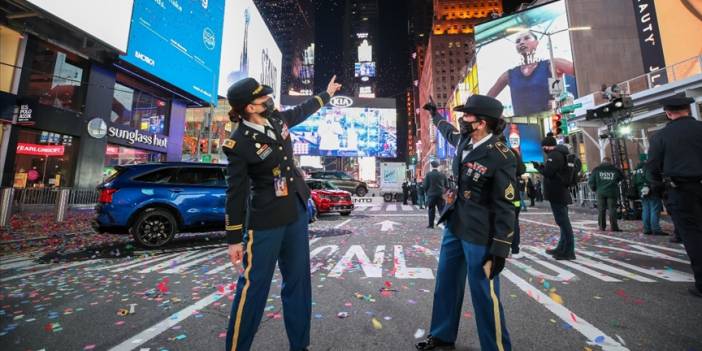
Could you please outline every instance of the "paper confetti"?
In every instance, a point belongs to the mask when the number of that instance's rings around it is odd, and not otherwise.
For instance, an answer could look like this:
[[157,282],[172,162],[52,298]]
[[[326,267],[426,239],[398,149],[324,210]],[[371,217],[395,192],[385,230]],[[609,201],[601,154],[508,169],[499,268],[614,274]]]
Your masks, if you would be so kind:
[[376,319],[377,318],[372,318],[372,325],[374,329],[378,330],[382,329],[383,326],[382,326],[381,322]]

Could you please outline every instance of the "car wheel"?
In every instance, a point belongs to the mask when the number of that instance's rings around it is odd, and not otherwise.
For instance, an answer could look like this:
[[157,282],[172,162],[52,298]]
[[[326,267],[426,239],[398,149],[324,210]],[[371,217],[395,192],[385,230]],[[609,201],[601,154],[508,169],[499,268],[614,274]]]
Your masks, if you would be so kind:
[[340,212],[340,215],[343,216],[349,216],[351,213],[351,211],[346,211],[348,212]]
[[355,192],[357,196],[362,197],[366,195],[368,191],[365,187],[358,187]]
[[175,218],[171,212],[165,209],[149,208],[140,213],[134,224],[130,227],[130,232],[138,245],[148,248],[158,248],[170,242],[175,236],[177,229],[177,223]]

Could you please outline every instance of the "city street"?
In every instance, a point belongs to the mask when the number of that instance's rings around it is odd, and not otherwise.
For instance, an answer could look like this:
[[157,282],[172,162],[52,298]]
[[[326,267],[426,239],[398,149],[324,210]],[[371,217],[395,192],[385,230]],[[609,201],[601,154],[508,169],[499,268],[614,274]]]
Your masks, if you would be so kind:
[[[0,265],[0,346],[5,350],[222,350],[238,271],[230,267],[222,235],[186,237],[161,250],[143,251],[126,242],[116,246],[97,247],[67,255],[34,256],[27,254],[4,256]],[[522,213],[522,257],[510,259],[500,278],[507,322],[514,350],[702,350],[702,305],[686,292],[693,279],[683,245],[668,243],[668,237],[641,236],[640,222],[622,222],[623,233],[598,232],[594,212],[579,209],[570,211],[577,238],[577,261],[555,261],[542,252],[556,242],[559,233],[545,203]],[[324,215],[310,227],[313,300],[311,350],[412,350],[414,343],[428,335],[441,229],[427,229],[426,211],[413,206],[387,204],[376,207],[359,207],[348,217]],[[280,295],[281,275],[276,272],[261,326],[254,342],[254,350],[284,350],[288,348],[283,322]],[[457,350],[480,350],[470,298],[466,290]],[[666,222],[664,229],[671,231],[671,225]]]

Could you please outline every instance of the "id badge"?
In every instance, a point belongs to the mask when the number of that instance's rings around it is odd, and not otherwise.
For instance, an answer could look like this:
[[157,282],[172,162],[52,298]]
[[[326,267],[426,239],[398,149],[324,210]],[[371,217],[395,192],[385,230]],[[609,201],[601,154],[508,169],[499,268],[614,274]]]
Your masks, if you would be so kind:
[[288,190],[287,183],[285,178],[281,176],[275,176],[274,179],[275,193],[277,197],[283,197],[288,196]]

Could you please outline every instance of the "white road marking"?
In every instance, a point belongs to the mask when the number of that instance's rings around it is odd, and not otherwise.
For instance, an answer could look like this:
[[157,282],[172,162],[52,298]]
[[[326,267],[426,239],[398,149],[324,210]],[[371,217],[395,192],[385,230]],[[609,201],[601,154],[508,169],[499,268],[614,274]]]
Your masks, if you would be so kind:
[[413,207],[410,205],[401,205],[402,210],[405,211],[414,211]]
[[317,237],[309,239],[309,244],[310,246],[314,244],[318,241],[322,239],[320,237]]
[[595,258],[610,263],[615,264],[628,269],[652,276],[674,282],[691,282],[695,280],[691,274],[671,269],[664,270],[648,269],[640,267],[616,260],[611,259],[588,251],[584,251],[579,253],[581,254]]
[[[641,282],[651,283],[656,281],[631,272],[626,271],[604,264],[604,263],[581,257],[579,257],[576,262],[584,265],[616,275],[617,275]],[[587,253],[581,250],[578,254],[583,254],[587,256]]]
[[26,255],[16,255],[12,256],[1,256],[0,258],[0,262],[4,264],[27,260],[33,260],[39,257],[33,257]]
[[228,254],[228,250],[222,250],[222,251],[196,259],[160,272],[160,273],[165,274],[174,274],[181,273],[185,271],[189,268],[195,265],[205,261],[213,259],[213,258],[221,256],[225,254]]
[[[571,261],[563,260],[565,261],[559,261],[559,263],[603,281],[608,282],[621,282],[621,280],[610,276],[600,272],[595,271],[591,269]],[[522,246],[522,249],[526,249],[531,251],[539,255],[545,257],[549,256],[541,249],[534,247],[526,246]]]
[[[507,269],[500,274],[505,278],[510,281],[529,296],[554,314],[564,322],[570,325],[588,339],[590,343],[601,346],[603,351],[629,351],[626,347],[619,343],[591,324],[562,305],[558,304],[538,289]],[[603,339],[599,344],[595,341],[599,339]],[[572,321],[574,317],[576,322]]]
[[381,225],[381,232],[390,231],[394,230],[394,226],[396,225],[400,225],[400,223],[395,222],[387,220],[377,223],[374,224],[376,225]]
[[644,243],[637,241],[635,241],[608,235],[593,233],[587,233],[593,235],[619,241],[626,242],[631,244],[635,244],[649,247],[663,250],[670,251],[682,254],[687,255],[685,250],[668,247],[652,244]]
[[331,250],[325,257],[330,257],[338,251],[339,247],[336,245],[326,245],[318,247],[311,251],[310,256],[311,266],[310,273],[312,274],[319,270],[319,269],[326,263],[322,261],[318,262],[314,262],[313,258],[325,250]]
[[386,206],[386,211],[389,212],[394,212],[398,211],[398,205],[396,204],[390,204]]
[[557,273],[556,276],[544,273],[525,263],[518,259],[512,259],[508,261],[525,272],[535,277],[553,281],[570,281],[578,278],[573,273],[567,270],[561,268],[543,260],[539,259],[524,252],[522,252],[524,258],[527,258]]
[[0,265],[0,270],[6,270],[18,268],[27,269],[23,267],[39,266],[42,263],[38,263],[33,260],[19,260],[21,261],[16,261],[9,263],[4,263]]
[[162,260],[180,255],[180,253],[176,253],[174,254],[151,257],[146,257],[116,264],[104,266],[94,267],[88,267],[84,270],[93,271],[99,271],[103,270],[116,269],[111,272],[119,272],[123,271],[146,264]]
[[223,294],[216,292],[207,296],[195,303],[173,314],[147,329],[128,339],[116,346],[110,349],[110,351],[128,351],[133,350],[142,345],[200,311],[204,308],[230,294],[233,292],[226,287]]
[[406,261],[402,245],[394,245],[394,262],[395,278],[404,279],[434,279],[433,271],[429,268],[418,267],[414,268],[407,268]]
[[207,255],[214,251],[218,250],[218,248],[214,249],[208,250],[207,251],[195,254],[196,253],[190,253],[183,256],[172,259],[154,266],[139,271],[140,274],[149,273],[157,271],[171,266],[177,264],[184,262],[188,260]]
[[593,246],[602,248],[613,251],[617,251],[646,256],[648,257],[659,258],[690,265],[689,261],[681,259],[664,254],[651,250],[639,245],[628,245],[632,248],[639,250],[639,251],[629,249],[625,249],[604,245],[593,245]]
[[376,212],[381,211],[382,207],[376,206],[372,207],[370,209],[371,212]]
[[374,258],[372,263],[360,245],[352,245],[327,276],[330,277],[339,277],[346,271],[353,269],[353,260],[355,256],[367,278],[382,278],[382,266],[385,255],[384,256],[385,245],[380,245],[376,247]]
[[343,226],[351,221],[351,219],[348,219],[343,222],[334,226],[335,229],[337,229]]
[[[227,269],[232,267],[232,263],[230,262],[215,268],[205,273],[206,275],[210,275],[215,274],[219,272]],[[234,269],[233,271],[235,271]]]
[[34,275],[46,273],[65,269],[77,266],[94,263],[101,261],[99,260],[90,260],[86,261],[75,262],[67,264],[63,264],[52,268],[31,272],[21,274],[8,277],[5,277],[1,279],[0,278],[0,282],[4,282],[12,280],[26,277]]

